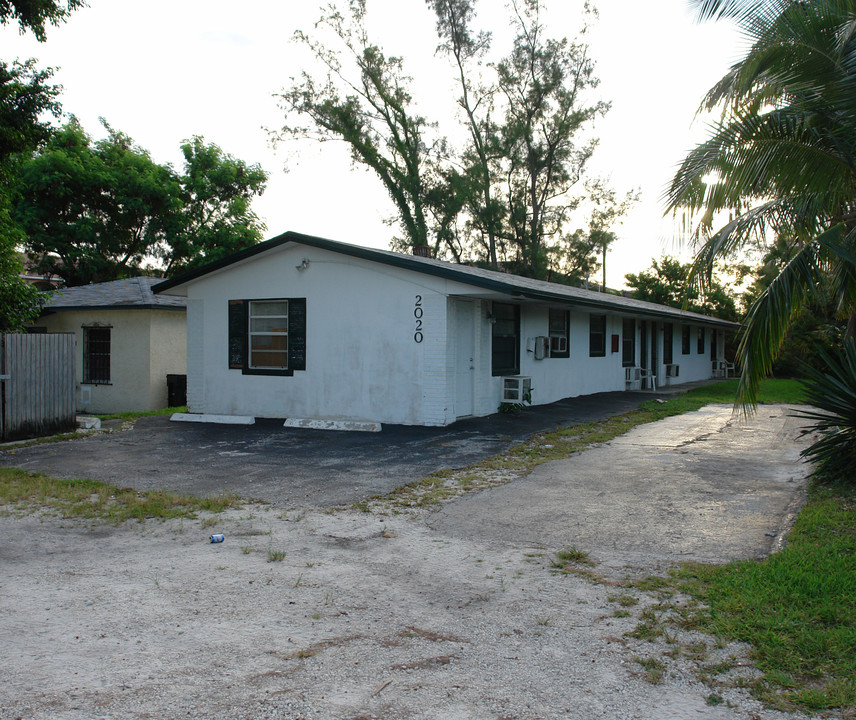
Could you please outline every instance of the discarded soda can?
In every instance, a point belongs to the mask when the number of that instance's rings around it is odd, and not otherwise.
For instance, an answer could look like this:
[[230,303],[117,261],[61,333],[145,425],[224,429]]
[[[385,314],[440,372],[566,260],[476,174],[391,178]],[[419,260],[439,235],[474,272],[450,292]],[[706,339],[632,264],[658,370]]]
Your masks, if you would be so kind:
[[225,534],[214,534],[210,536],[210,542],[213,543],[220,543],[224,542],[225,538]]

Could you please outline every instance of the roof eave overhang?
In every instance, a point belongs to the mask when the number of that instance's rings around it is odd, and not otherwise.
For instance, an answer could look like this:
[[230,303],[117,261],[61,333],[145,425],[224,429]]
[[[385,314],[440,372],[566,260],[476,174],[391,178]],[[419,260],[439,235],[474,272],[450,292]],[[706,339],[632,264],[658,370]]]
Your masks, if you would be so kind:
[[579,307],[589,307],[603,310],[608,309],[621,314],[690,321],[734,330],[740,327],[737,323],[674,309],[660,309],[652,303],[651,307],[624,307],[608,301],[609,295],[604,294],[602,298],[581,298],[543,291],[525,289],[511,282],[471,275],[457,271],[453,265],[445,266],[426,263],[417,258],[404,255],[380,254],[375,250],[289,231],[279,236],[226,257],[152,286],[153,292],[158,293],[174,288],[229,266],[270,251],[290,242],[305,245],[375,262],[382,262],[388,265],[492,291],[518,299],[527,299]]

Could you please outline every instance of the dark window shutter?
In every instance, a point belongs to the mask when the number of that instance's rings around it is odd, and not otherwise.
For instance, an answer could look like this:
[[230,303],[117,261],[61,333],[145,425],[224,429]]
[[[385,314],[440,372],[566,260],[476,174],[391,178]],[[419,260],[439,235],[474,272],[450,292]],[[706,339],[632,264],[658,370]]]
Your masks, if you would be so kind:
[[230,300],[228,308],[228,365],[230,369],[242,369],[246,368],[247,346],[247,303],[243,300]]
[[288,312],[288,366],[290,370],[306,370],[306,298],[290,298]]

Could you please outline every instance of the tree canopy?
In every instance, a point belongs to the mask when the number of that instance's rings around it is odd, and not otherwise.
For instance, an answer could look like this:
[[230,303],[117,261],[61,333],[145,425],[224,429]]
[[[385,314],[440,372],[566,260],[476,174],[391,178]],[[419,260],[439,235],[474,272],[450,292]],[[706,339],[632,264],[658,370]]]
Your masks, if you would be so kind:
[[55,25],[65,21],[72,11],[85,5],[84,0],[66,0],[62,3],[55,0],[0,0],[0,24],[6,24],[17,21],[21,34],[29,30],[40,42],[44,42],[46,38],[46,25],[50,24]]
[[[18,170],[18,155],[32,152],[50,137],[49,116],[58,117],[60,110],[58,101],[59,87],[49,84],[53,70],[38,70],[34,60],[7,62],[0,58],[0,332],[18,331],[37,315],[44,302],[44,296],[19,276],[23,268],[16,248],[22,239],[20,229],[12,219],[11,186]],[[46,39],[45,24],[57,24],[65,20],[70,12],[83,4],[81,0],[67,0],[64,4],[53,0],[0,0],[0,26],[16,21],[21,32],[31,31],[40,42]]]
[[581,205],[586,167],[597,142],[591,135],[594,122],[605,114],[610,105],[591,96],[598,83],[585,43],[548,37],[539,0],[512,0],[509,20],[516,34],[507,55],[490,63],[491,34],[475,29],[475,0],[425,0],[437,18],[438,52],[449,58],[458,91],[460,126],[443,129],[419,112],[403,58],[388,56],[367,36],[365,0],[351,0],[349,15],[329,7],[316,27],[330,33],[327,43],[300,31],[296,38],[311,51],[323,73],[319,79],[308,69],[278,96],[287,119],[276,139],[305,138],[342,141],[349,146],[354,162],[372,169],[391,196],[397,214],[394,221],[402,233],[392,244],[399,249],[428,245],[433,255],[542,278],[569,279],[581,267],[597,269],[598,255],[614,236],[603,220],[619,221],[633,197],[617,201],[614,193],[601,192],[598,222],[581,223],[572,215]]
[[21,163],[15,190],[14,219],[25,235],[24,245],[40,272],[59,276],[70,286],[105,281],[158,270],[152,264],[160,260],[168,275],[260,241],[264,229],[250,209],[251,198],[263,191],[267,175],[259,166],[249,166],[196,137],[184,144],[185,165],[183,173],[176,173],[170,166],[157,164],[131,138],[103,123],[108,137],[95,141],[73,118],[51,136],[43,148]]
[[657,260],[652,260],[651,268],[636,274],[628,274],[624,277],[633,297],[637,299],[692,311],[736,322],[739,318],[735,296],[722,282],[712,276],[703,293],[698,286],[688,283],[692,270],[692,263],[681,263],[676,259],[666,255]]
[[709,138],[692,150],[681,164],[668,191],[669,206],[692,222],[698,246],[694,272],[703,282],[717,259],[727,259],[740,248],[768,246],[775,238],[786,238],[795,251],[755,301],[747,316],[738,352],[741,369],[739,399],[746,407],[754,404],[759,380],[769,372],[793,316],[822,289],[830,288],[841,317],[849,317],[849,334],[856,332],[856,164],[856,96],[852,89],[856,83],[856,3],[843,0],[696,0],[700,19],[730,18],[748,39],[749,50],[709,92],[702,107],[721,111],[723,119],[713,126]]

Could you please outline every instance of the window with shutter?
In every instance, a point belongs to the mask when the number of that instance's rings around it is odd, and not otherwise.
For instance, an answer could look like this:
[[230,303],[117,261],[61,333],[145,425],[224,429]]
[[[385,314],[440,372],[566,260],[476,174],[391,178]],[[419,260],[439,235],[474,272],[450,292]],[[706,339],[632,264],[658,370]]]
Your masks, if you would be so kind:
[[229,368],[241,370],[243,374],[292,376],[295,370],[306,370],[306,298],[277,298],[253,300],[229,300],[228,325]]

